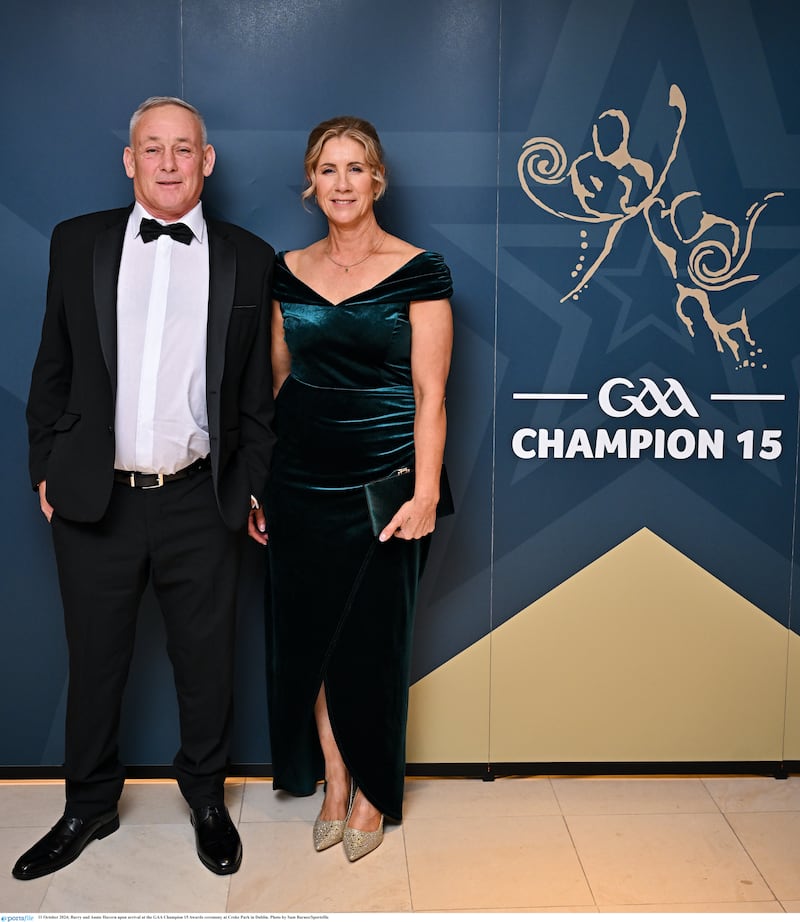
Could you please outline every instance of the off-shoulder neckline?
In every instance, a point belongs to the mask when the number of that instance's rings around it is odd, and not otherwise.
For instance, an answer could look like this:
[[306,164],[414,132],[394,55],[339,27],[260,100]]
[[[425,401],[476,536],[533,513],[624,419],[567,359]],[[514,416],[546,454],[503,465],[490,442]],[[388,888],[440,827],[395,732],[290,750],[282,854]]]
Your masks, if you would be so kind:
[[288,267],[285,257],[287,251],[281,251],[277,257],[288,274],[298,283],[327,305],[337,307],[358,299],[386,284],[417,260],[424,256],[433,256],[433,251],[424,250],[416,254],[387,276],[370,287],[354,294],[338,302],[331,301],[301,279]]

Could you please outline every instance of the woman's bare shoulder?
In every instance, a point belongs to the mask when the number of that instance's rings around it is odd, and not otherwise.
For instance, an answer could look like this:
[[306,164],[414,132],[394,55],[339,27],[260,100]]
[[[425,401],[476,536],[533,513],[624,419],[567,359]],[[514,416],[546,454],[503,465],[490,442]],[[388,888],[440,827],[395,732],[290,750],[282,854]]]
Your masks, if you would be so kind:
[[285,264],[294,275],[301,275],[305,272],[307,274],[309,268],[319,263],[324,257],[323,246],[322,248],[323,240],[319,240],[304,248],[287,251],[284,255]]
[[384,240],[381,245],[380,249],[383,254],[395,256],[405,262],[424,251],[424,249],[414,245],[398,237],[387,233]]

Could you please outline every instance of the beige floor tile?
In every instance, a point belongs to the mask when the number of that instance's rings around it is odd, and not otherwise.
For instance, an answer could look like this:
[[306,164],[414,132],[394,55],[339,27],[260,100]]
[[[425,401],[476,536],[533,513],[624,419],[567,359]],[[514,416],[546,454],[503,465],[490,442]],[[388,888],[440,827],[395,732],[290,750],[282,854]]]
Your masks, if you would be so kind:
[[633,906],[604,906],[599,909],[599,913],[638,913],[681,914],[698,913],[724,915],[735,913],[782,913],[786,911],[777,900],[763,902],[708,903],[686,904],[660,904]]
[[290,913],[407,912],[411,909],[402,830],[400,826],[388,826],[383,844],[376,850],[353,864],[348,862],[341,847],[335,846],[321,853],[314,852],[310,825],[297,822],[272,822],[260,824],[243,823],[241,827],[245,858],[241,869],[232,879],[227,911],[231,913]]
[[[129,826],[161,825],[178,825],[182,823],[189,823],[189,807],[182,795],[176,781],[126,781],[119,804],[120,821]],[[225,803],[234,823],[238,823],[242,808],[242,799],[244,792],[244,781],[228,781],[225,787]]]
[[37,912],[52,881],[52,875],[29,881],[16,881],[11,874],[11,869],[19,857],[49,830],[50,826],[38,828],[28,827],[16,829],[0,829],[0,909],[3,915],[10,914]]
[[727,813],[785,811],[800,811],[800,776],[793,776],[787,779],[761,778],[725,778],[703,779],[704,785],[723,811]]
[[189,822],[189,809],[175,781],[155,781],[135,780],[126,782],[119,804],[120,820],[124,826],[158,825],[162,824],[175,825]]
[[579,906],[594,907],[594,902],[561,817],[551,816],[406,819],[404,825],[413,906],[415,911],[478,909],[506,909],[536,906],[549,907]]
[[[502,908],[482,909],[442,910],[441,914],[447,918],[459,915],[465,915],[480,914],[484,916],[491,915],[491,917],[498,916],[504,919],[517,916],[522,920],[529,914],[563,914],[580,915],[597,914],[599,910],[595,907],[587,907],[583,906],[575,907],[566,906],[546,907],[530,907],[506,909]],[[426,916],[435,915],[431,913],[425,913]]]
[[245,787],[244,780],[226,782],[224,790],[225,803],[234,822],[238,824],[241,820],[241,814],[243,803]]
[[750,856],[760,870],[767,883],[779,900],[800,900],[800,812],[790,813],[751,813],[729,814],[728,820]]
[[647,814],[696,813],[717,813],[719,809],[699,779],[638,778],[570,778],[552,780],[552,785],[561,811],[566,815]]
[[[179,790],[176,782],[169,780],[129,780],[125,784],[119,805],[121,822],[128,825],[161,824],[177,824],[189,821],[188,807]],[[55,783],[36,782],[12,784],[0,782],[0,827],[46,826],[50,829],[62,815],[64,808],[64,785],[62,781]],[[225,792],[226,803],[234,820],[238,820],[244,787],[243,780],[226,783]]]
[[560,811],[548,778],[504,778],[490,783],[477,779],[409,779],[406,784],[403,808],[405,818],[501,816],[557,815]]
[[[536,907],[528,909],[514,910],[492,910],[492,912],[518,912],[522,914],[528,913],[567,914],[576,915],[593,914],[597,914],[599,911],[597,907],[578,906],[574,907]],[[476,912],[485,912],[485,910],[476,910]]]
[[320,786],[316,794],[308,797],[295,797],[283,791],[273,791],[271,780],[258,780],[248,779],[245,786],[241,815],[241,823],[279,821],[283,822],[298,821],[311,824],[317,816],[323,800],[322,787]]
[[676,814],[672,815],[571,816],[565,818],[598,906],[621,905],[749,902],[775,899],[757,869],[721,815],[707,814]]
[[122,826],[118,832],[103,840],[92,842],[75,862],[55,874],[41,906],[41,912],[94,913],[116,912],[135,913],[220,913],[225,911],[230,877],[215,875],[202,866],[196,855],[193,831],[187,823],[180,825]]
[[63,780],[58,782],[0,783],[0,827],[21,827],[28,826],[37,827],[46,826],[45,832],[50,829],[63,814],[65,799],[64,784]]
[[668,778],[612,777],[503,778],[489,784],[475,779],[408,779],[404,825],[388,825],[385,843],[373,854],[350,866],[339,847],[318,855],[311,846],[311,827],[323,798],[321,786],[315,796],[300,799],[272,790],[271,778],[235,779],[226,786],[226,800],[243,836],[245,855],[241,871],[230,877],[217,877],[199,865],[186,806],[174,782],[128,781],[121,802],[122,829],[104,841],[91,843],[78,861],[54,875],[29,882],[14,881],[10,873],[14,861],[54,824],[63,809],[63,782],[0,783],[0,910],[7,913],[170,912],[407,912],[414,911],[593,914],[597,912],[730,913],[800,912],[800,776],[781,781],[761,777]]

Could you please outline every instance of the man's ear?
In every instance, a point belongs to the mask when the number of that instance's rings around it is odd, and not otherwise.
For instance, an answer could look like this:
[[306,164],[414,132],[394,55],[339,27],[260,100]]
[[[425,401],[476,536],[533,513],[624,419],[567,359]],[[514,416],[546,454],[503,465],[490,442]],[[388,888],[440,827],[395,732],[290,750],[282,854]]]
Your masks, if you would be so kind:
[[135,174],[135,161],[133,152],[130,147],[125,147],[123,154],[123,163],[127,177],[132,179]]
[[214,168],[216,156],[215,150],[211,144],[207,144],[204,149],[203,154],[203,173],[204,177],[210,176]]

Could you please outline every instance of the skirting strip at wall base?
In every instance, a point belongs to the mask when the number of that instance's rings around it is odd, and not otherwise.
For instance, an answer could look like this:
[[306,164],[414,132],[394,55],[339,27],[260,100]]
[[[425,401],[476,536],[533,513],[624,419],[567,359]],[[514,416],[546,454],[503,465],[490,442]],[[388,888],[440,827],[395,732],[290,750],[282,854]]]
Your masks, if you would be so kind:
[[[566,762],[472,763],[409,763],[406,768],[406,777],[469,778],[493,781],[499,778],[563,775],[583,776],[614,775],[756,775],[784,779],[793,774],[800,774],[800,760],[787,761],[749,761],[745,762],[713,761],[681,762]],[[63,779],[63,768],[59,766],[0,766],[0,781],[19,781]],[[272,778],[272,766],[268,763],[258,764],[238,764],[229,766],[228,778],[254,777]],[[173,768],[168,765],[154,766],[127,766],[127,778],[133,779],[173,778]]]
[[575,776],[624,775],[756,775],[785,779],[791,774],[800,773],[800,761],[699,761],[691,762],[527,762],[481,764],[477,763],[453,764],[408,763],[405,774],[410,777],[462,777],[481,778],[485,781],[493,781],[500,778],[571,775]]

